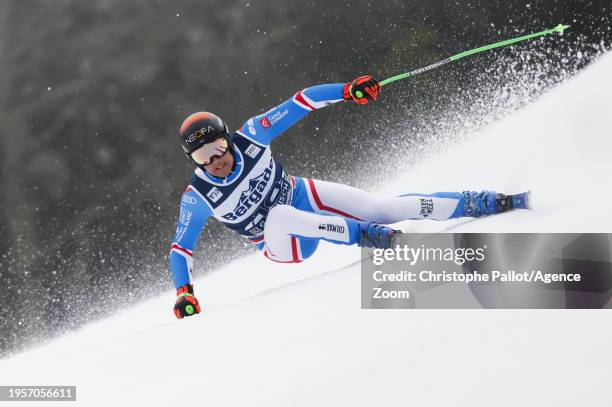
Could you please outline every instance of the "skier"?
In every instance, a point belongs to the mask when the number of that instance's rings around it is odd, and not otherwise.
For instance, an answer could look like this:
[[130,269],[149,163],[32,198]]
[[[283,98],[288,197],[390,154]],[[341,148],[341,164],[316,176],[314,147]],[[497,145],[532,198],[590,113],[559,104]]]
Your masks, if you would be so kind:
[[208,217],[214,217],[228,227],[245,236],[270,260],[287,263],[298,263],[310,257],[315,251],[320,240],[347,245],[357,244],[362,247],[389,248],[400,232],[384,225],[410,219],[428,219],[443,220],[460,217],[478,217],[507,211],[514,208],[528,208],[527,194],[508,196],[491,191],[444,192],[429,194],[408,194],[395,197],[383,197],[345,185],[289,175],[271,155],[270,143],[312,111],[340,101],[352,101],[361,105],[377,100],[381,87],[373,77],[366,74],[349,83],[326,84],[305,88],[281,104],[246,121],[240,129],[232,133],[219,117],[209,112],[193,113],[183,122],[179,133],[183,151],[197,167],[181,199],[180,215],[170,254],[170,263],[177,294],[174,312],[178,319],[199,313],[201,309],[193,291],[192,276],[194,247]]

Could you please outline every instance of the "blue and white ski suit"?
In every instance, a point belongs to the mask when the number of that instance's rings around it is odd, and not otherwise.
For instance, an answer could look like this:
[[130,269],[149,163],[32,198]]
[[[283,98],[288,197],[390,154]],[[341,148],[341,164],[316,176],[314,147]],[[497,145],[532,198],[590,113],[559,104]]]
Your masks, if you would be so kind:
[[170,263],[176,288],[192,283],[192,254],[199,236],[208,217],[213,217],[250,240],[267,257],[274,261],[291,263],[300,262],[314,253],[321,239],[340,244],[355,244],[359,240],[359,221],[389,224],[408,219],[430,219],[443,220],[464,215],[464,203],[461,193],[409,194],[396,197],[383,197],[345,185],[288,175],[272,156],[270,146],[272,141],[312,111],[343,100],[342,95],[343,84],[324,84],[301,90],[288,100],[268,111],[247,120],[240,129],[231,134],[236,164],[232,173],[225,179],[217,178],[198,168],[182,196],[178,224],[171,248]]

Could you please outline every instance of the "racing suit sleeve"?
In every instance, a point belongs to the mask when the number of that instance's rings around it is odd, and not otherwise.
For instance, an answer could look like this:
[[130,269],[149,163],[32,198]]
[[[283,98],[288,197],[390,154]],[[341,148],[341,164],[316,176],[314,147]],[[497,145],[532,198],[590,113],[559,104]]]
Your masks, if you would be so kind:
[[177,227],[171,247],[169,258],[171,271],[176,289],[187,284],[192,284],[193,263],[192,256],[196,243],[204,227],[207,218],[212,215],[212,211],[205,201],[189,186],[183,194],[181,200],[180,213]]
[[277,106],[262,114],[253,117],[246,121],[243,125],[237,132],[262,144],[268,145],[277,137],[295,124],[311,111],[318,109],[343,100],[342,89],[345,84],[341,83],[335,84],[326,84],[310,87],[297,92],[294,96]]

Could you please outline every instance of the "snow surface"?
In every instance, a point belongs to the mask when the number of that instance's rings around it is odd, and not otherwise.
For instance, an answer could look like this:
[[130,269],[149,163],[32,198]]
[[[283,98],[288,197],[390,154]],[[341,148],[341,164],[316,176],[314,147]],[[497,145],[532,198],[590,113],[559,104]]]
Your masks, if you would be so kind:
[[[41,346],[0,362],[0,385],[77,385],[77,405],[189,405],[228,406],[396,405],[545,406],[610,405],[608,386],[612,381],[612,314],[607,310],[360,310],[359,249],[322,244],[315,257],[299,265],[276,264],[254,254],[196,280],[196,293],[205,306],[202,315],[179,321],[172,316],[173,292],[151,299],[127,311]],[[612,54],[608,54],[572,79],[549,92],[533,104],[474,135],[464,143],[399,175],[383,189],[387,193],[473,189],[493,189],[510,193],[532,188],[536,210],[514,212],[471,222],[407,221],[400,226],[407,231],[612,232],[612,216],[608,213],[612,196],[608,182],[611,175]]]

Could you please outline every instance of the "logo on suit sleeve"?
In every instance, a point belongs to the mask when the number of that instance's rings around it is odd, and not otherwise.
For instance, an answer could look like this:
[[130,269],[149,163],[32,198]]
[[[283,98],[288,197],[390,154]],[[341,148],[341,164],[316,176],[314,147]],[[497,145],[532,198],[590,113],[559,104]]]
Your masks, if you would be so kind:
[[267,117],[262,117],[264,118],[260,119],[260,122],[263,127],[264,128],[266,129],[270,127],[271,125],[271,124]]
[[183,195],[181,201],[186,204],[188,204],[195,205],[197,202],[195,198],[191,196],[185,195]]
[[213,187],[207,194],[206,196],[214,203],[218,201],[222,196],[223,195],[221,191],[216,187]]
[[256,135],[256,131],[254,126],[254,122],[253,118],[252,118],[247,121],[247,125],[249,133],[254,136]]

